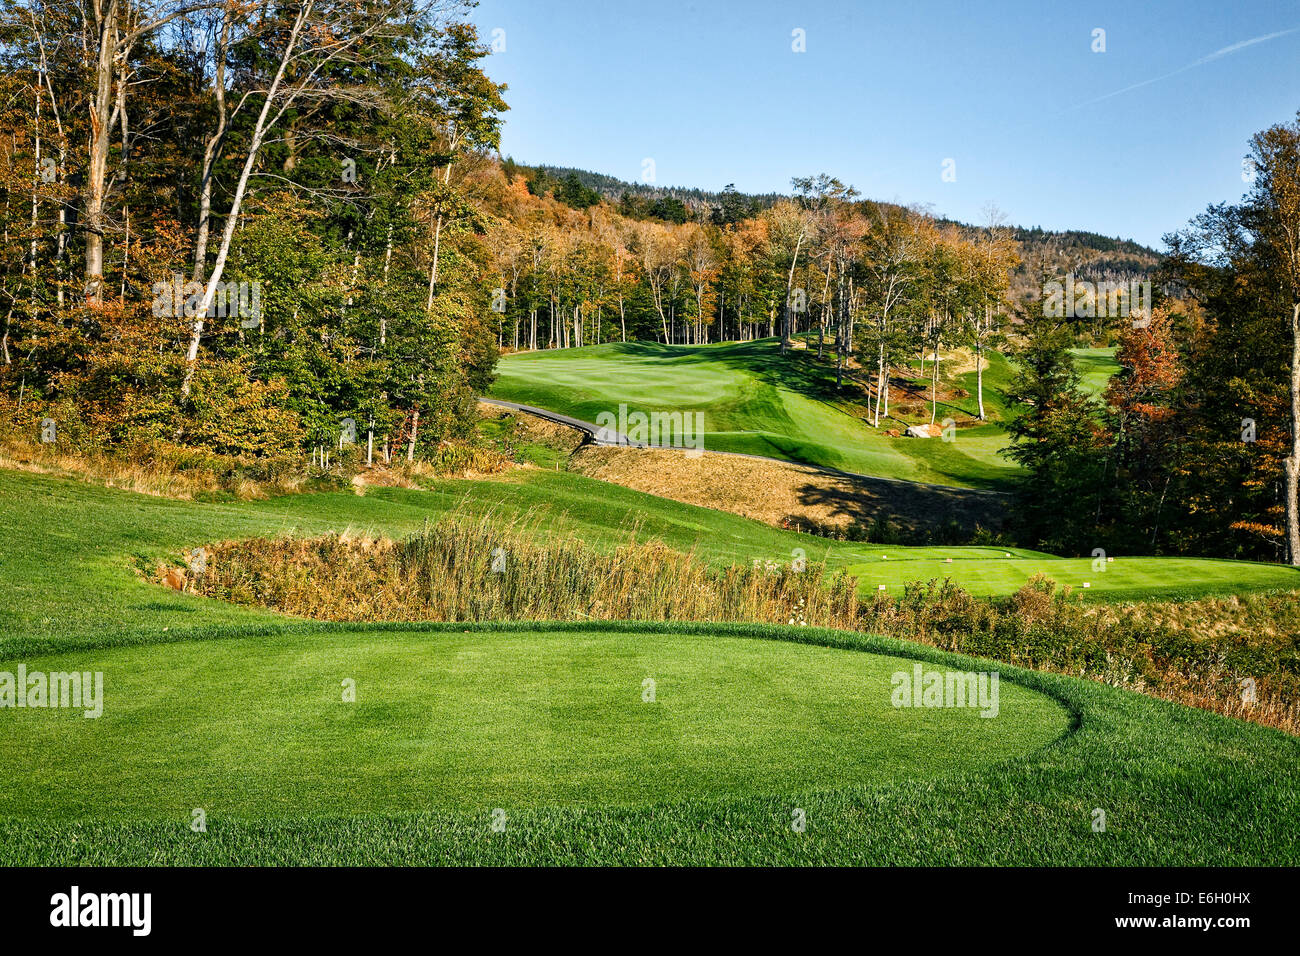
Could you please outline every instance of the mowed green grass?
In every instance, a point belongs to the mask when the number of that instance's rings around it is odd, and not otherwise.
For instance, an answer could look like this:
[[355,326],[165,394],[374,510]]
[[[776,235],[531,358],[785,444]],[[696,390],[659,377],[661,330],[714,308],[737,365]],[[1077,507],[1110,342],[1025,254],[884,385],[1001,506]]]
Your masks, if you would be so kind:
[[[168,501],[45,476],[0,471],[0,668],[103,670],[105,714],[96,722],[69,711],[0,710],[0,864],[194,865],[385,864],[1295,864],[1300,861],[1300,743],[1286,734],[1092,683],[953,656],[905,642],[837,632],[754,625],[595,623],[323,625],[171,592],[138,577],[133,569],[217,538],[336,530],[404,533],[449,510],[547,519],[539,532],[575,531],[599,548],[622,540],[635,517],[642,531],[716,562],[763,556],[783,560],[796,546],[840,564],[869,559],[851,548],[561,473],[526,472],[509,481],[441,483],[430,491],[377,490],[226,504]],[[1000,671],[1000,715],[885,709],[881,679],[898,666],[897,658],[939,669]],[[1008,561],[997,549],[960,549],[968,570]],[[921,567],[943,559],[944,549],[894,549]],[[191,811],[209,812],[206,832],[190,829]],[[357,703],[342,701],[342,680],[356,680]],[[640,699],[647,676],[656,679],[656,704]],[[1107,812],[1106,833],[1092,831],[1093,809]],[[1013,551],[1027,566],[1053,559]],[[491,827],[498,807],[507,813],[504,831]],[[803,833],[791,827],[796,809],[807,819]]]
[[1120,369],[1115,359],[1116,349],[1111,346],[1101,348],[1079,348],[1070,350],[1080,377],[1080,386],[1089,394],[1099,397],[1107,386],[1111,377]]
[[[830,366],[817,363],[811,350],[796,350],[782,356],[776,339],[698,346],[665,346],[647,342],[612,343],[582,348],[519,353],[501,359],[493,396],[566,414],[594,423],[602,412],[617,416],[623,403],[629,411],[703,413],[705,450],[741,452],[830,467],[861,474],[960,487],[998,487],[1014,474],[1015,465],[999,453],[1009,440],[998,424],[961,428],[953,442],[889,437],[842,409]],[[998,399],[987,393],[986,406],[998,407]],[[1002,363],[990,378],[997,382]],[[950,406],[940,406],[941,419]]]
[[1064,583],[1095,579],[1089,596],[1162,599],[1300,587],[1300,570],[1278,565],[1193,559],[1132,559],[1119,556],[1101,575],[1091,572],[1091,559],[1061,559],[1029,550],[980,547],[896,547],[837,541],[783,530],[725,512],[691,506],[565,472],[517,471],[505,480],[441,481],[428,490],[370,489],[364,497],[348,492],[288,496],[264,501],[221,503],[184,502],[107,489],[72,479],[0,470],[0,653],[14,641],[33,649],[67,637],[102,642],[140,631],[164,633],[267,621],[269,613],[163,589],[137,571],[179,561],[183,551],[213,542],[267,535],[317,536],[332,531],[403,536],[448,513],[536,521],[542,534],[576,535],[595,548],[612,548],[635,533],[640,540],[657,539],[718,566],[759,561],[789,562],[802,552],[808,561],[855,571],[864,594],[882,583],[895,590],[907,582],[949,578],[978,594],[1010,594],[1037,572],[1047,573]]
[[[864,593],[885,586],[888,593],[898,594],[908,582],[951,579],[979,598],[1013,593],[1037,573],[1047,573],[1060,587],[1070,587],[1085,595],[1114,600],[1170,599],[1210,593],[1243,593],[1264,580],[1283,588],[1300,587],[1300,572],[1292,568],[1232,560],[1178,558],[1122,557],[1106,563],[1090,558],[1059,558],[1001,549],[897,549],[880,546],[865,561],[849,563],[846,570],[859,578],[859,590]],[[938,557],[921,556],[926,553],[954,552],[952,556]]]
[[[44,665],[105,667],[103,726],[68,713],[8,712],[0,777],[0,864],[27,865],[1248,865],[1293,866],[1300,862],[1300,741],[1287,734],[1095,683],[960,657],[905,642],[806,628],[612,622],[605,624],[327,626],[312,624],[195,633],[184,643],[159,633],[120,638],[112,652],[68,640]],[[1002,706],[996,719],[918,709],[880,710],[881,676],[897,664],[892,657],[937,670],[999,671]],[[356,704],[334,703],[334,678],[345,668],[359,675]],[[642,702],[640,682],[648,668],[661,674],[654,705]],[[190,828],[195,807],[207,812],[205,831]]]
[[[103,672],[105,704],[97,720],[64,710],[0,710],[0,818],[188,821],[195,806],[220,819],[475,810],[619,806],[863,786],[971,770],[1039,749],[1069,731],[1070,715],[1060,703],[1038,692],[999,681],[997,708],[986,717],[972,707],[909,709],[891,707],[891,674],[912,672],[912,661],[877,654],[746,638],[591,632],[547,634],[526,631],[496,633],[418,632],[291,634],[227,640],[139,645],[28,659],[27,670]],[[353,681],[355,701],[344,700],[344,682]]]

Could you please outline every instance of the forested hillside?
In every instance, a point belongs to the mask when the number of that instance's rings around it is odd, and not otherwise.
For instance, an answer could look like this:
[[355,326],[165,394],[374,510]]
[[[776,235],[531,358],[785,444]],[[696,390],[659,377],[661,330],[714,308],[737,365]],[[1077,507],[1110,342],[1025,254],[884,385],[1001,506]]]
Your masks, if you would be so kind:
[[92,448],[146,444],[257,461],[291,459],[341,438],[342,418],[393,454],[463,432],[495,362],[495,343],[483,297],[483,213],[461,185],[497,142],[502,90],[480,70],[485,52],[459,0],[362,4],[318,0],[295,6],[105,0],[44,3],[9,0],[0,9],[3,73],[0,77],[0,185],[3,234],[1,389],[8,423],[29,436],[67,447]]
[[[578,170],[525,166],[497,154],[507,91],[483,71],[487,52],[461,0],[373,5],[316,0],[285,8],[212,1],[0,0],[0,439],[75,451],[233,463],[268,474],[328,463],[330,448],[370,462],[420,459],[475,439],[475,397],[490,388],[499,352],[651,339],[670,347],[777,337],[779,353],[809,347],[867,428],[880,429],[904,390],[929,390],[929,423],[936,426],[945,356],[969,357],[973,419],[987,423],[983,376],[993,350],[1014,356],[1019,376],[1008,384],[1009,445],[1026,475],[1018,517],[1025,544],[1078,552],[1104,546],[1300,560],[1300,443],[1296,299],[1295,125],[1277,125],[1254,139],[1255,176],[1241,205],[1214,208],[1169,241],[1173,254],[1158,273],[1155,253],[1125,239],[1009,226],[993,209],[983,224],[950,223],[925,210],[869,200],[830,173],[804,169],[785,196],[658,188]],[[1120,372],[1098,402],[1080,387],[1071,349],[1117,345]]]
[[367,8],[321,1],[282,11],[212,2],[141,4],[118,0],[45,4],[9,0],[0,9],[3,254],[0,396],[9,430],[83,450],[147,445],[257,461],[286,459],[363,435],[368,458],[417,457],[423,448],[468,434],[473,397],[489,385],[498,348],[541,348],[633,339],[702,343],[819,331],[840,372],[852,364],[872,371],[880,414],[888,414],[891,368],[911,357],[962,343],[980,351],[995,343],[1007,317],[1020,249],[1010,228],[975,229],[936,220],[924,211],[867,201],[829,174],[795,177],[791,196],[661,189],[579,171],[518,165],[495,155],[504,92],[481,69],[487,52],[459,0]]
[[[508,175],[524,175],[533,193],[548,193],[579,209],[603,199],[617,206],[620,212],[639,218],[681,223],[688,219],[722,225],[753,216],[789,196],[772,193],[761,194],[741,193],[730,185],[720,192],[691,188],[657,186],[646,182],[630,182],[589,170],[543,165],[524,167],[507,156],[505,163]],[[1013,298],[1021,302],[1041,296],[1043,276],[1063,276],[1071,272],[1082,280],[1127,282],[1133,279],[1151,279],[1160,261],[1159,253],[1136,242],[1078,230],[1055,231],[1034,227],[1011,227],[1021,260],[1012,273]],[[941,218],[942,223],[976,234],[985,227]]]

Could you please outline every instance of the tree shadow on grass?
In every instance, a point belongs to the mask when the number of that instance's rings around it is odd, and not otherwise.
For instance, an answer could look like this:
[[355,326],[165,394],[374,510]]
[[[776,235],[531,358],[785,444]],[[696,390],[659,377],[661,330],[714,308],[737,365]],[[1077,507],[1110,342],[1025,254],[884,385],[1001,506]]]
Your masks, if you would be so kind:
[[[996,533],[1003,528],[1009,503],[1006,498],[957,488],[947,488],[866,478],[846,479],[824,484],[809,483],[796,489],[801,504],[828,513],[833,517],[863,528],[887,524],[903,538],[929,540],[956,527],[965,535],[973,535],[977,528]],[[793,521],[808,520],[791,515]]]

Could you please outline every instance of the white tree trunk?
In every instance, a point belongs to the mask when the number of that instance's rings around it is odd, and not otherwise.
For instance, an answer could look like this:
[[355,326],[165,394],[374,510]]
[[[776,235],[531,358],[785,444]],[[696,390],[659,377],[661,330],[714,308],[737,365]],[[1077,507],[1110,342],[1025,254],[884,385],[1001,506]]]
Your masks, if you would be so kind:
[[[191,325],[191,334],[186,356],[186,368],[181,387],[182,396],[188,397],[192,385],[205,319],[212,304],[217,286],[221,279],[250,177],[268,129],[273,125],[270,115],[289,63],[294,55],[301,33],[312,8],[309,2],[300,7],[276,72],[254,127],[246,158],[226,221],[213,270],[205,285],[203,298]],[[288,106],[287,102],[276,115],[277,120]]]
[[1300,491],[1300,301],[1293,305],[1291,321],[1292,347],[1290,374],[1290,384],[1292,439],[1291,454],[1285,463],[1285,504],[1286,526],[1289,560],[1292,565],[1300,566],[1300,502],[1296,499]]

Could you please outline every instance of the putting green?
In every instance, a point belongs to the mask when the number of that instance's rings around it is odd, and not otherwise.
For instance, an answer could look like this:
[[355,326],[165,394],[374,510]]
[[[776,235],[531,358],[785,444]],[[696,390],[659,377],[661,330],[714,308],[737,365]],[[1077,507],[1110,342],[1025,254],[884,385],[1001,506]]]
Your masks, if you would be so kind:
[[[60,654],[24,660],[28,672],[102,671],[104,713],[96,720],[70,709],[0,709],[0,765],[6,767],[0,818],[190,821],[191,810],[202,807],[211,819],[363,814],[435,809],[520,809],[545,806],[627,806],[691,798],[788,794],[967,771],[1039,749],[1069,731],[1070,715],[1057,700],[1000,680],[997,715],[985,718],[977,708],[894,708],[890,675],[913,672],[915,661],[872,653],[739,637],[617,633],[328,632],[143,645]],[[355,681],[355,703],[343,700],[347,680]],[[6,660],[0,671],[17,671],[17,661]]]

